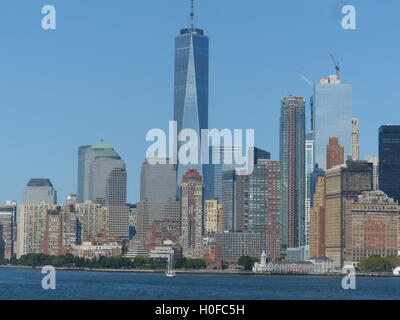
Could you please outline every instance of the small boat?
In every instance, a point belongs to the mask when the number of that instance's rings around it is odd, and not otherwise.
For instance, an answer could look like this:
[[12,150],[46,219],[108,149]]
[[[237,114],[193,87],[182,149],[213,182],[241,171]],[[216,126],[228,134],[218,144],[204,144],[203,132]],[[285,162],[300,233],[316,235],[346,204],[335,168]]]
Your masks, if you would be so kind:
[[176,274],[173,269],[173,254],[171,254],[168,259],[167,268],[167,269],[166,273],[165,273],[167,277],[172,277],[176,276]]

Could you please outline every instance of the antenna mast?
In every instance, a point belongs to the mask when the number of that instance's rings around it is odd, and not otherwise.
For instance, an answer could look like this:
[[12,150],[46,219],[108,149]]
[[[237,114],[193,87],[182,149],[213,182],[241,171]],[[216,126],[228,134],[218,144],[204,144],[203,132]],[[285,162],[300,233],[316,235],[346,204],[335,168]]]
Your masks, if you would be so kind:
[[191,8],[190,19],[191,29],[194,29],[195,21],[194,5],[194,0],[191,0]]

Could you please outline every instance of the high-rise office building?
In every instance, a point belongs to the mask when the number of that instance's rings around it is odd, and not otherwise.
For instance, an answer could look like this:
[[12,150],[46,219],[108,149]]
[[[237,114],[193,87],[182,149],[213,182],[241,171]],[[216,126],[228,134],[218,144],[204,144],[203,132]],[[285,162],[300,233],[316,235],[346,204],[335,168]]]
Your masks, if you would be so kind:
[[[104,205],[107,201],[109,205],[109,202],[113,199],[106,199],[107,185],[113,181],[110,181],[111,177],[119,171],[125,171],[125,165],[123,161],[120,156],[116,153],[114,149],[110,147],[106,148],[106,142],[100,142],[105,148],[100,150],[96,148],[96,153],[93,158],[90,162],[89,168],[88,185],[88,198],[84,201],[88,200]],[[100,145],[99,143],[94,146]]]
[[372,183],[373,169],[372,164],[365,161],[347,161],[346,164],[339,167],[334,167],[326,172],[326,199],[325,222],[325,236],[326,256],[334,261],[335,265],[342,268],[344,264],[345,236],[345,204],[347,200],[356,199],[362,192],[372,190]]
[[379,157],[377,156],[366,156],[366,161],[373,164],[373,190],[379,190]]
[[101,140],[93,145],[81,146],[78,151],[78,196],[77,203],[83,203],[88,200],[94,200],[92,195],[90,193],[91,167],[96,157],[105,157],[119,159],[119,156],[112,147],[103,140]]
[[236,189],[236,213],[239,227],[237,231],[242,231],[252,233],[261,233],[265,234],[266,240],[266,253],[269,259],[275,259],[281,256],[280,237],[280,227],[279,223],[280,213],[280,165],[279,161],[265,160],[260,160],[255,166],[253,172],[249,175],[241,175],[237,176]]
[[385,125],[380,127],[379,132],[379,188],[387,194],[390,198],[394,198],[396,201],[400,201],[400,125]]
[[176,165],[170,163],[170,158],[153,158],[151,159],[147,159],[143,164],[141,169],[140,192],[140,201],[153,201],[157,202],[170,201],[175,201],[177,197],[177,193],[174,187],[176,184]]
[[[208,182],[212,184],[210,177],[213,177],[222,180],[221,186],[222,216],[222,228],[224,232],[236,232],[243,231],[244,229],[243,221],[237,215],[236,203],[237,195],[236,191],[237,179],[237,175],[247,174],[249,168],[243,168],[234,166],[231,170],[218,170],[218,176],[214,174],[208,175]],[[270,153],[259,148],[253,147],[249,152],[249,157],[248,162],[253,164],[255,166],[262,161],[270,159]]]
[[[222,202],[222,188],[223,172],[238,169],[248,169],[243,167],[243,164],[238,164],[237,160],[242,158],[243,151],[241,146],[224,146],[214,145],[209,147],[209,163],[206,167],[205,184],[205,199],[208,200],[215,198]],[[270,159],[270,153],[264,150],[252,146],[248,153],[248,162],[255,164],[261,159]]]
[[[194,22],[194,12],[192,7],[190,27],[181,30],[180,34],[175,38],[175,72],[174,95],[174,119],[177,123],[177,132],[178,136],[183,129],[193,129],[197,134],[199,139],[198,152],[199,157],[197,163],[183,164],[178,164],[177,182],[179,186],[182,181],[183,176],[189,168],[195,168],[203,177],[204,166],[200,164],[201,156],[201,129],[208,129],[208,105],[209,51],[209,38],[204,35],[204,31],[195,27]],[[178,149],[181,144],[178,142]]]
[[234,146],[216,146],[212,145],[214,146],[209,146],[209,163],[206,167],[207,173],[205,176],[205,200],[210,200],[214,198],[222,202],[222,175],[224,171],[232,170],[235,169],[234,160]]
[[183,256],[187,258],[202,258],[203,254],[203,240],[204,228],[203,205],[203,185],[202,178],[198,172],[194,169],[189,169],[183,178],[180,190],[180,196],[181,202],[180,206],[181,210],[181,233],[180,242],[182,249]]
[[[87,196],[84,191],[83,198],[107,207],[108,209],[107,223],[108,235],[112,237],[120,237],[127,238],[129,234],[129,210],[126,203],[127,191],[127,174],[124,161],[113,148],[103,141],[100,141],[90,148],[86,155],[87,159],[83,166],[84,168],[83,190],[87,189]],[[88,175],[85,173],[88,169]]]
[[326,177],[318,177],[315,194],[314,195],[314,200],[310,215],[310,236],[309,240],[310,252],[310,257],[325,257],[325,221],[326,199]]
[[147,233],[155,222],[161,222],[165,220],[179,221],[179,202],[177,202],[176,177],[176,165],[170,163],[168,158],[161,158],[157,159],[149,159],[144,162],[141,169],[141,177],[140,202],[137,208],[137,223],[136,228],[138,240],[145,244]]
[[355,118],[353,118],[352,121],[352,159],[355,160],[360,160],[360,136],[359,123],[359,119]]
[[90,163],[93,159],[92,160],[93,156],[90,155],[92,150],[90,145],[86,145],[84,146],[80,146],[78,150],[78,182],[77,186],[78,192],[78,202],[81,203],[89,199],[89,177]]
[[305,220],[306,228],[305,226],[306,238],[306,244],[309,244],[310,216],[311,204],[312,193],[311,195],[311,184],[312,174],[314,170],[314,142],[312,139],[312,133],[306,134],[305,147],[305,172],[306,176],[305,195]]
[[346,202],[345,213],[345,256],[344,254],[345,265],[355,265],[361,260],[374,255],[383,256],[397,256],[399,247],[399,231],[400,205],[381,191],[364,192],[355,199],[351,199]]
[[23,192],[22,199],[22,204],[39,204],[43,202],[50,204],[57,204],[57,193],[49,179],[31,179],[28,183]]
[[314,89],[314,95],[312,99],[312,127],[315,144],[314,152],[315,156],[315,161],[321,169],[325,170],[327,168],[326,163],[326,147],[329,137],[337,137],[344,148],[345,159],[352,154],[351,142],[352,140],[352,86],[349,84],[343,84],[337,76],[330,76],[326,79],[321,79],[319,84],[315,84]]
[[262,161],[265,160],[269,160],[271,157],[270,152],[267,151],[260,148],[254,147],[250,147],[251,151],[249,153],[249,157],[251,157],[253,158],[248,161],[252,161],[253,164],[256,165]]
[[236,181],[237,179],[236,170],[230,170],[223,172],[222,177],[222,226],[223,232],[233,232],[238,230],[242,231],[244,226],[238,224],[240,223],[237,218],[236,201]]
[[281,244],[283,253],[286,253],[287,248],[293,248],[305,245],[306,240],[305,223],[305,99],[302,97],[288,96],[281,99],[280,138],[280,171],[281,195],[280,199],[281,203]]
[[327,169],[330,169],[336,166],[344,164],[344,148],[338,144],[340,143],[339,142],[337,137],[330,137],[329,139],[329,143],[327,146]]

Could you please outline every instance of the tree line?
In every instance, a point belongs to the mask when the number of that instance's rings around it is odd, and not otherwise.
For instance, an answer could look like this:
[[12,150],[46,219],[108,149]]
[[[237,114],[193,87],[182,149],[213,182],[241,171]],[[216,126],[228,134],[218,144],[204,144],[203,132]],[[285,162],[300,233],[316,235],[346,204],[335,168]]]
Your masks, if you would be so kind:
[[393,257],[383,257],[375,255],[361,260],[357,266],[357,269],[362,272],[392,272],[396,267],[400,266],[400,257],[395,256]]
[[[55,267],[74,268],[107,269],[127,269],[150,270],[162,270],[167,268],[167,258],[151,258],[143,256],[137,256],[133,259],[127,258],[121,255],[109,257],[102,256],[92,259],[88,259],[77,257],[71,254],[55,256],[43,254],[35,254],[31,253],[22,256],[18,259],[16,259],[15,254],[10,260],[0,259],[0,265],[30,266],[35,267],[39,267],[47,265],[51,265]],[[202,259],[193,259],[179,258],[174,263],[175,269],[195,269],[197,270],[206,268],[206,262]]]

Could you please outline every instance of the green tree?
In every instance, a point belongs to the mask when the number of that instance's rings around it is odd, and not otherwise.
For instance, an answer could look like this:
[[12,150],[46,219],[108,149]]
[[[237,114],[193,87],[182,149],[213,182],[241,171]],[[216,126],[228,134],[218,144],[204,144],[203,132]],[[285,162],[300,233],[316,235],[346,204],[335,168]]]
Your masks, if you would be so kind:
[[244,255],[246,256],[241,256],[238,261],[238,265],[243,266],[244,270],[251,270],[254,264],[254,263],[258,261],[259,260],[249,256]]
[[174,268],[176,269],[180,269],[184,268],[185,265],[187,261],[187,258],[181,257],[177,259],[174,262]]
[[385,257],[377,256],[375,255],[361,260],[357,266],[358,270],[362,272],[392,272],[393,269],[400,265],[400,258],[398,257]]
[[187,269],[193,269],[197,270],[201,269],[205,269],[206,265],[206,262],[202,259],[188,259],[185,264],[184,267]]

